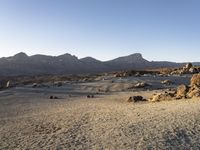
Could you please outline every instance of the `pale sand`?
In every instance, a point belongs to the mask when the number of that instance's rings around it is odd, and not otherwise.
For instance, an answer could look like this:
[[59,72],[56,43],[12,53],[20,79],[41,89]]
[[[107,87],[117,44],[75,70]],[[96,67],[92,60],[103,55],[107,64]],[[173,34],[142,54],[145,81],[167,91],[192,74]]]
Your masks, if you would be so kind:
[[142,92],[129,92],[107,93],[107,95],[98,95],[93,99],[87,99],[85,94],[75,94],[70,96],[64,93],[55,92],[54,94],[63,99],[51,100],[49,98],[50,92],[41,92],[36,89],[30,90],[20,89],[22,90],[9,89],[11,90],[0,92],[0,149],[73,149],[114,149],[112,150],[134,149],[200,149],[200,100],[178,100],[154,103],[145,102],[143,103],[126,103],[127,97],[134,95],[141,95],[147,98],[156,91]]

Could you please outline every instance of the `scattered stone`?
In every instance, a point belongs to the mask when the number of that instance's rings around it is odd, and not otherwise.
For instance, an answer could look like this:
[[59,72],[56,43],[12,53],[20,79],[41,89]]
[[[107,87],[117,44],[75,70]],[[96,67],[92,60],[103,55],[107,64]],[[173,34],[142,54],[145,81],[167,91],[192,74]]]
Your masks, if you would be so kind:
[[128,77],[132,76],[139,77],[141,76],[140,72],[130,71],[127,71],[123,72],[119,72],[114,75],[114,77]]
[[58,97],[56,96],[51,96],[48,98],[53,99],[58,99]]
[[130,96],[127,102],[135,102],[144,101],[148,101],[141,96],[132,96],[131,98]]
[[33,83],[31,87],[34,88],[48,88],[51,87],[47,84],[43,84]]
[[138,72],[136,72],[135,77],[141,77],[141,74]]
[[196,67],[198,73],[199,71],[200,73],[200,67]]
[[155,93],[157,94],[153,94],[151,98],[150,97],[149,101],[154,102],[160,101],[160,96],[161,98],[162,93]]
[[142,83],[137,83],[135,86],[134,84],[134,88],[143,88],[147,86],[148,86],[150,85],[144,82],[140,82]]
[[159,77],[164,77],[166,75],[164,74],[158,74]]
[[120,77],[122,76],[118,73],[113,76],[115,77]]
[[178,76],[185,74],[192,74],[199,73],[200,72],[200,68],[199,67],[195,67],[191,64],[193,63],[189,63],[187,64],[183,67],[178,69],[175,69],[171,70],[170,74],[173,75],[180,75]]
[[4,84],[0,83],[0,89],[3,89],[3,85]]
[[174,95],[175,94],[166,92],[164,93],[159,93],[153,94],[153,95],[150,99],[149,101],[153,102],[166,101],[172,100],[174,96]]
[[82,78],[82,82],[86,82],[90,80],[88,78],[84,78],[83,80]]
[[171,72],[170,75],[176,75],[177,74],[177,70],[175,70]]
[[126,101],[129,102],[133,102],[133,101],[132,97],[128,97],[130,98]]
[[10,82],[9,80],[6,84],[6,88],[9,88],[10,86]]
[[61,82],[56,82],[55,81],[54,86],[60,87],[64,84]]
[[94,98],[94,95],[87,95],[87,98]]
[[149,77],[153,75],[150,74],[143,74],[144,77]]
[[198,74],[194,74],[191,79],[191,86],[200,86],[200,73]]
[[32,86],[32,88],[35,88],[39,85],[37,83],[33,83]]
[[179,86],[178,86],[177,90],[176,94],[177,92],[176,97],[177,99],[186,98],[187,96],[187,92],[189,91],[189,87],[183,84]]
[[168,85],[173,84],[173,82],[169,80],[164,80],[160,82],[163,84]]
[[54,96],[54,99],[58,99],[58,97],[56,96]]
[[169,88],[168,91],[172,91],[175,92],[177,90],[173,88]]

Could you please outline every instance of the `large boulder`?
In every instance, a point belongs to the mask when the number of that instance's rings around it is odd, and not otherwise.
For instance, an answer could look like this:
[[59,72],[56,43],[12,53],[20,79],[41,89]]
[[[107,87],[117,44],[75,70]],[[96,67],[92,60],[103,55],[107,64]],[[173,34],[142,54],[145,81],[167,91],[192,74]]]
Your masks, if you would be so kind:
[[178,74],[187,74],[192,72],[195,71],[190,68],[194,68],[193,67],[192,63],[187,63],[185,66],[177,71]]
[[188,98],[199,97],[200,97],[200,88],[197,86],[195,85],[191,87],[188,92],[187,95]]
[[198,74],[194,74],[191,79],[191,86],[200,86],[200,73]]
[[176,98],[181,99],[182,98],[186,98],[187,92],[189,91],[189,87],[183,84],[179,86],[178,87],[176,93]]

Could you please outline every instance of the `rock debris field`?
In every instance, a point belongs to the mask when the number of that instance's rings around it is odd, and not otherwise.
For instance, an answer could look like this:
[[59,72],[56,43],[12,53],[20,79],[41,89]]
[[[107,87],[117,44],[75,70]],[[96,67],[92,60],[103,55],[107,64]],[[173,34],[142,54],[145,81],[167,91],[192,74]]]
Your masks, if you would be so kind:
[[[56,87],[49,85],[48,87],[27,85],[14,87],[0,91],[0,149],[38,149],[55,149],[60,150],[64,149],[71,150],[94,149],[97,150],[108,149],[114,150],[133,149],[200,149],[200,99],[196,97],[189,98],[185,97],[155,102],[148,101],[152,95],[168,91],[176,90],[180,84],[190,85],[191,75],[179,76],[172,75],[165,77],[144,76],[140,77],[112,77],[108,76],[88,82],[64,83]],[[131,102],[126,101],[132,96],[142,96],[147,101]],[[137,84],[143,82],[145,87],[136,87]],[[165,80],[170,80],[170,82],[162,82]]]

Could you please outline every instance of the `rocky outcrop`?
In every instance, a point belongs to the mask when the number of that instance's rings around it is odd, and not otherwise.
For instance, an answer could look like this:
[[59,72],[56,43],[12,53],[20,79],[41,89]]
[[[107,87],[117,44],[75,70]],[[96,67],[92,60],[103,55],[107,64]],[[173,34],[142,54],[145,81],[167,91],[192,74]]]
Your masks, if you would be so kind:
[[179,99],[183,98],[187,98],[187,92],[189,91],[189,87],[188,86],[181,84],[183,85],[178,86],[176,93],[176,98]]
[[186,70],[189,71],[189,69],[193,67],[192,63],[187,63],[185,67]]
[[200,71],[196,68],[193,67],[189,69],[189,73],[194,74],[199,72]]
[[190,88],[187,94],[188,99],[189,98],[196,97],[200,97],[200,74],[194,74],[191,79],[190,86]]
[[152,102],[167,101],[175,99],[174,98],[174,93],[164,92],[166,93],[159,93],[153,94],[151,98],[148,100]]
[[193,98],[194,96],[194,98],[199,97],[200,97],[200,88],[198,86],[194,85],[195,86],[192,86],[189,90],[187,94],[187,98]]
[[180,85],[177,89],[177,92],[176,97],[179,98],[187,98],[200,97],[200,74],[194,74],[191,79],[190,85],[188,86],[184,85]]
[[173,72],[172,70],[170,74],[172,75],[176,74],[177,75],[188,74],[192,74],[199,73],[200,71],[200,69],[197,67],[195,67],[191,64],[193,63],[187,63],[186,65],[181,68],[177,69],[174,69]]
[[[191,82],[189,86],[183,84],[177,87],[176,92],[174,93],[164,92],[166,93],[157,93],[152,96],[149,100],[149,101],[154,102],[169,100],[176,99],[182,99],[195,98],[200,97],[200,74],[194,74],[191,79]],[[191,65],[186,66],[189,68]]]
[[194,74],[191,79],[191,86],[200,86],[200,73],[198,74]]

